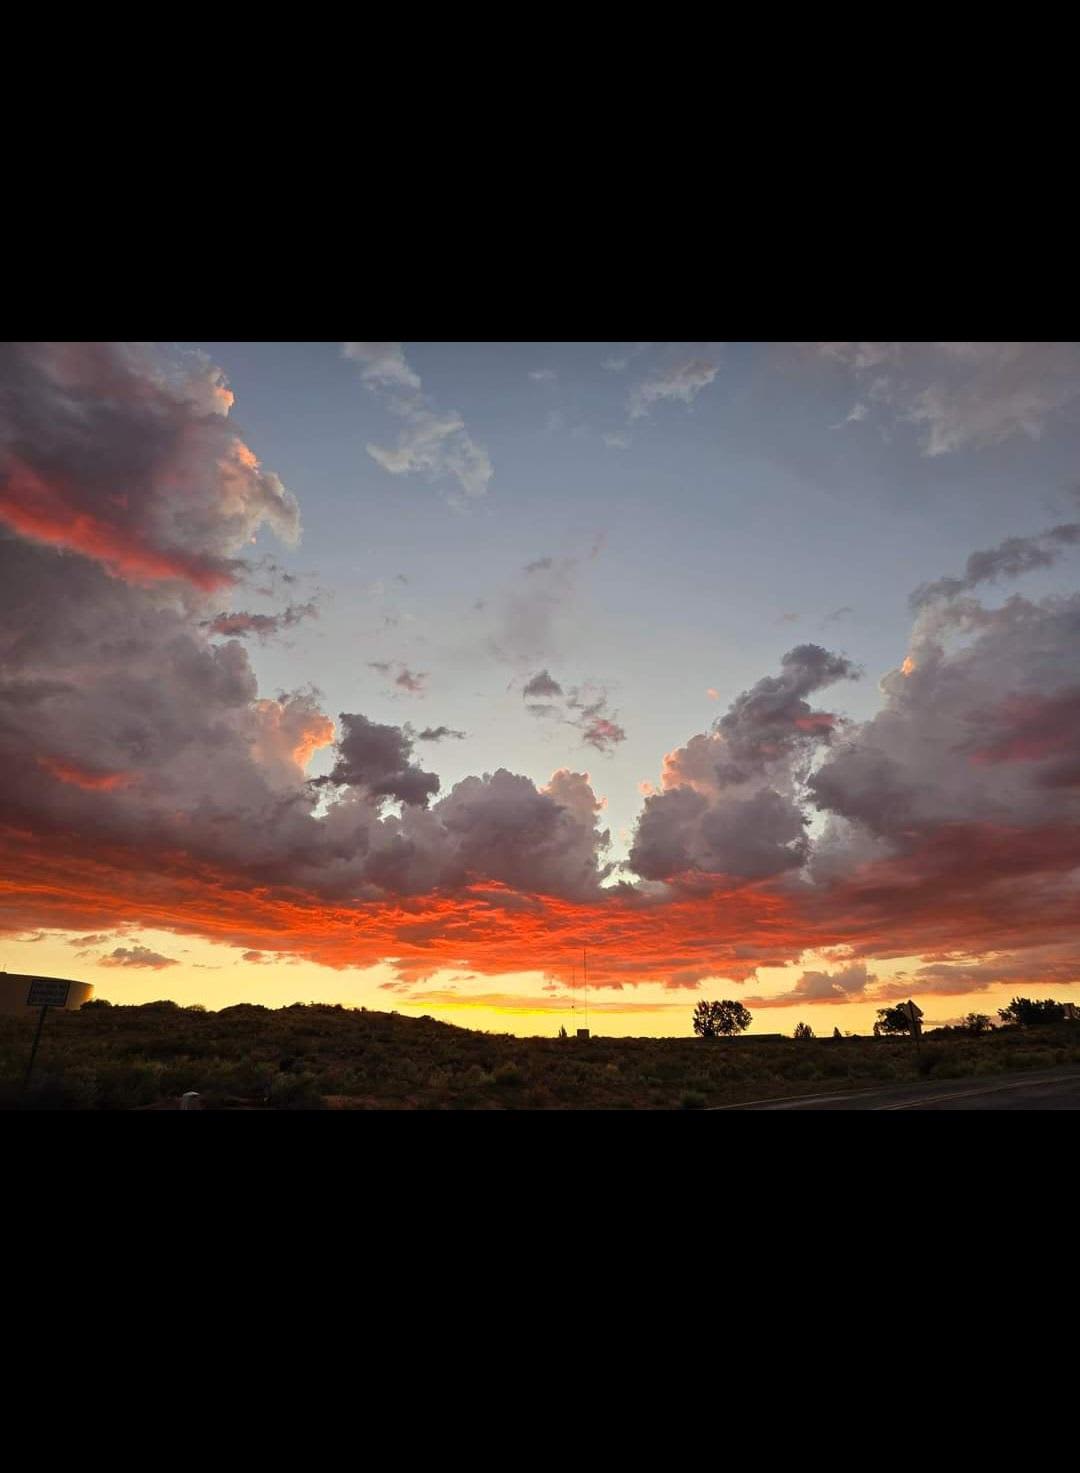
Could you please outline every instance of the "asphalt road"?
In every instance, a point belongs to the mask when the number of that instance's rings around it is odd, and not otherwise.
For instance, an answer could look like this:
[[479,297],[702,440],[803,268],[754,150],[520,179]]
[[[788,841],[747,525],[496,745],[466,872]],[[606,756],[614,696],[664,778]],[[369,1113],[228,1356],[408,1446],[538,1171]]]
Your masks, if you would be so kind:
[[829,1094],[822,1093],[794,1098],[762,1100],[718,1108],[741,1110],[889,1110],[1080,1110],[1080,1065],[1052,1069],[912,1084]]

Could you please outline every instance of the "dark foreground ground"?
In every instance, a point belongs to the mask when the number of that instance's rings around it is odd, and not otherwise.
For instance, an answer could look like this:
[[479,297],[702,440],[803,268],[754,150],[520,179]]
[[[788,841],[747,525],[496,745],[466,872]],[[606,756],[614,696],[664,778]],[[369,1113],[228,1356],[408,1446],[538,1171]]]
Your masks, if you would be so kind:
[[763,1040],[521,1038],[476,1032],[424,1018],[319,1005],[271,1009],[246,1004],[212,1013],[164,1002],[131,1007],[93,1003],[76,1012],[49,1013],[30,1090],[22,1092],[36,1018],[0,1017],[0,1108],[108,1110],[175,1109],[183,1092],[198,1091],[210,1109],[705,1109],[723,1107],[829,1109],[1080,1109],[1080,1023],[997,1031],[985,1037],[926,1038],[917,1052],[909,1039]]

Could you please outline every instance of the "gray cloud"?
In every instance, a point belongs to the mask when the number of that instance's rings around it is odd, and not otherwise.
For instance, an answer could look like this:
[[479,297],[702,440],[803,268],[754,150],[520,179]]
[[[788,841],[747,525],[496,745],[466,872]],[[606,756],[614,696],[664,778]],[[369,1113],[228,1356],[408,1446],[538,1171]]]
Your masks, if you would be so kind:
[[340,734],[336,745],[337,761],[327,777],[312,780],[314,784],[334,784],[361,788],[376,798],[391,797],[407,804],[424,804],[440,787],[436,774],[424,772],[410,763],[412,740],[401,728],[372,722],[362,715],[343,713],[339,718]]
[[700,734],[666,758],[661,791],[648,794],[636,827],[629,860],[633,870],[647,879],[667,879],[689,871],[719,873],[756,880],[802,866],[810,855],[804,788],[814,753],[831,742],[837,719],[830,713],[813,710],[804,698],[820,688],[858,674],[849,660],[813,644],[796,646],[781,658],[781,675],[766,677],[736,699],[708,734]]
[[263,640],[295,626],[305,618],[318,617],[318,610],[314,600],[301,605],[290,605],[280,613],[271,615],[243,612],[221,613],[205,623],[212,634],[242,638],[253,635]]
[[[992,446],[1019,433],[1038,439],[1050,419],[1080,398],[1080,344],[1069,342],[904,342],[862,343],[818,343],[820,355],[849,369],[865,390],[869,405],[921,428],[923,453],[931,457],[964,448]],[[865,402],[855,407],[870,412]]]
[[141,968],[159,970],[179,964],[176,960],[155,952],[142,945],[136,945],[130,948],[119,947],[113,950],[108,957],[101,959],[99,965],[106,967]]
[[364,382],[381,387],[419,391],[421,387],[421,380],[409,366],[404,358],[403,345],[399,342],[344,342],[343,347],[343,356],[361,365]]
[[233,398],[222,374],[201,354],[167,353],[146,343],[5,343],[0,350],[0,522],[24,537],[97,560],[115,574],[148,586],[176,581],[209,591],[233,583],[245,567],[236,554],[248,547],[264,523],[289,542],[298,539],[300,522],[297,503],[275,474],[265,471],[227,421]]
[[532,677],[526,684],[523,690],[523,698],[559,696],[563,694],[561,686],[554,679],[545,668]]
[[647,416],[656,403],[666,400],[675,400],[690,405],[700,392],[714,381],[719,368],[713,358],[702,356],[686,356],[657,367],[635,386],[629,397],[629,418],[633,420]]
[[1017,577],[1032,570],[1051,566],[1061,558],[1067,549],[1080,544],[1080,522],[1058,525],[1034,537],[1010,537],[994,548],[974,552],[968,557],[963,577],[946,577],[920,586],[911,596],[911,607],[916,610],[937,599],[950,599],[969,591],[984,582]]
[[485,495],[494,472],[487,450],[471,438],[458,411],[438,412],[423,394],[420,377],[407,365],[401,343],[348,343],[342,348],[346,357],[363,364],[363,377],[370,390],[387,394],[387,407],[405,422],[396,447],[367,444],[367,453],[389,473],[396,475],[424,472],[433,480],[453,477],[461,489],[447,500],[459,511]]

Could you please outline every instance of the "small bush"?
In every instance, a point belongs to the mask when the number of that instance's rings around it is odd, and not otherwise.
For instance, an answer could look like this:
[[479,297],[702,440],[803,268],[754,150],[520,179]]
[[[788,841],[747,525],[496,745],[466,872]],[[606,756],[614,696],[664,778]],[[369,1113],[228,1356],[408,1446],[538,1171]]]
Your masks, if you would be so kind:
[[922,1077],[929,1077],[934,1075],[949,1077],[946,1066],[956,1058],[949,1050],[939,1047],[929,1046],[920,1049],[916,1065],[918,1074]]
[[703,1109],[707,1101],[705,1095],[699,1091],[686,1091],[681,1097],[680,1102],[680,1108],[689,1110],[692,1109]]
[[320,1110],[325,1108],[325,1102],[314,1075],[304,1072],[292,1072],[284,1074],[279,1073],[273,1080],[270,1086],[268,1102],[271,1108],[285,1110]]

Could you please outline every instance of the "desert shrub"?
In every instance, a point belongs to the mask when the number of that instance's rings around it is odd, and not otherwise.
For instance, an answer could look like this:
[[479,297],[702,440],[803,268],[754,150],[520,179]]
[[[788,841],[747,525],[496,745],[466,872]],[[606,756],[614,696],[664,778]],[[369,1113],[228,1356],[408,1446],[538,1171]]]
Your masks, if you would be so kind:
[[937,1072],[949,1056],[944,1049],[938,1049],[932,1046],[927,1049],[919,1049],[919,1055],[915,1067],[924,1079]]
[[683,1093],[680,1099],[680,1108],[685,1109],[703,1109],[707,1101],[707,1097],[699,1091],[691,1090]]
[[476,1089],[486,1087],[494,1083],[494,1076],[476,1064],[474,1064],[465,1070],[460,1079],[461,1086],[466,1089]]
[[511,1061],[507,1061],[494,1068],[493,1080],[496,1086],[505,1087],[514,1087],[522,1085],[525,1081],[525,1074],[519,1065]]
[[268,1103],[272,1109],[289,1110],[320,1110],[325,1108],[325,1100],[314,1075],[306,1072],[292,1072],[285,1074],[279,1072],[273,1079],[270,1085]]
[[812,1060],[802,1060],[785,1069],[784,1073],[787,1078],[799,1080],[811,1080],[819,1077],[819,1070]]
[[110,1110],[126,1110],[153,1103],[164,1094],[161,1084],[164,1067],[152,1061],[123,1063],[103,1061],[96,1068],[96,1108]]
[[94,1080],[88,1076],[63,1076],[52,1074],[35,1074],[28,1089],[24,1092],[22,1080],[4,1080],[0,1087],[0,1109],[52,1110],[92,1109],[95,1102]]

